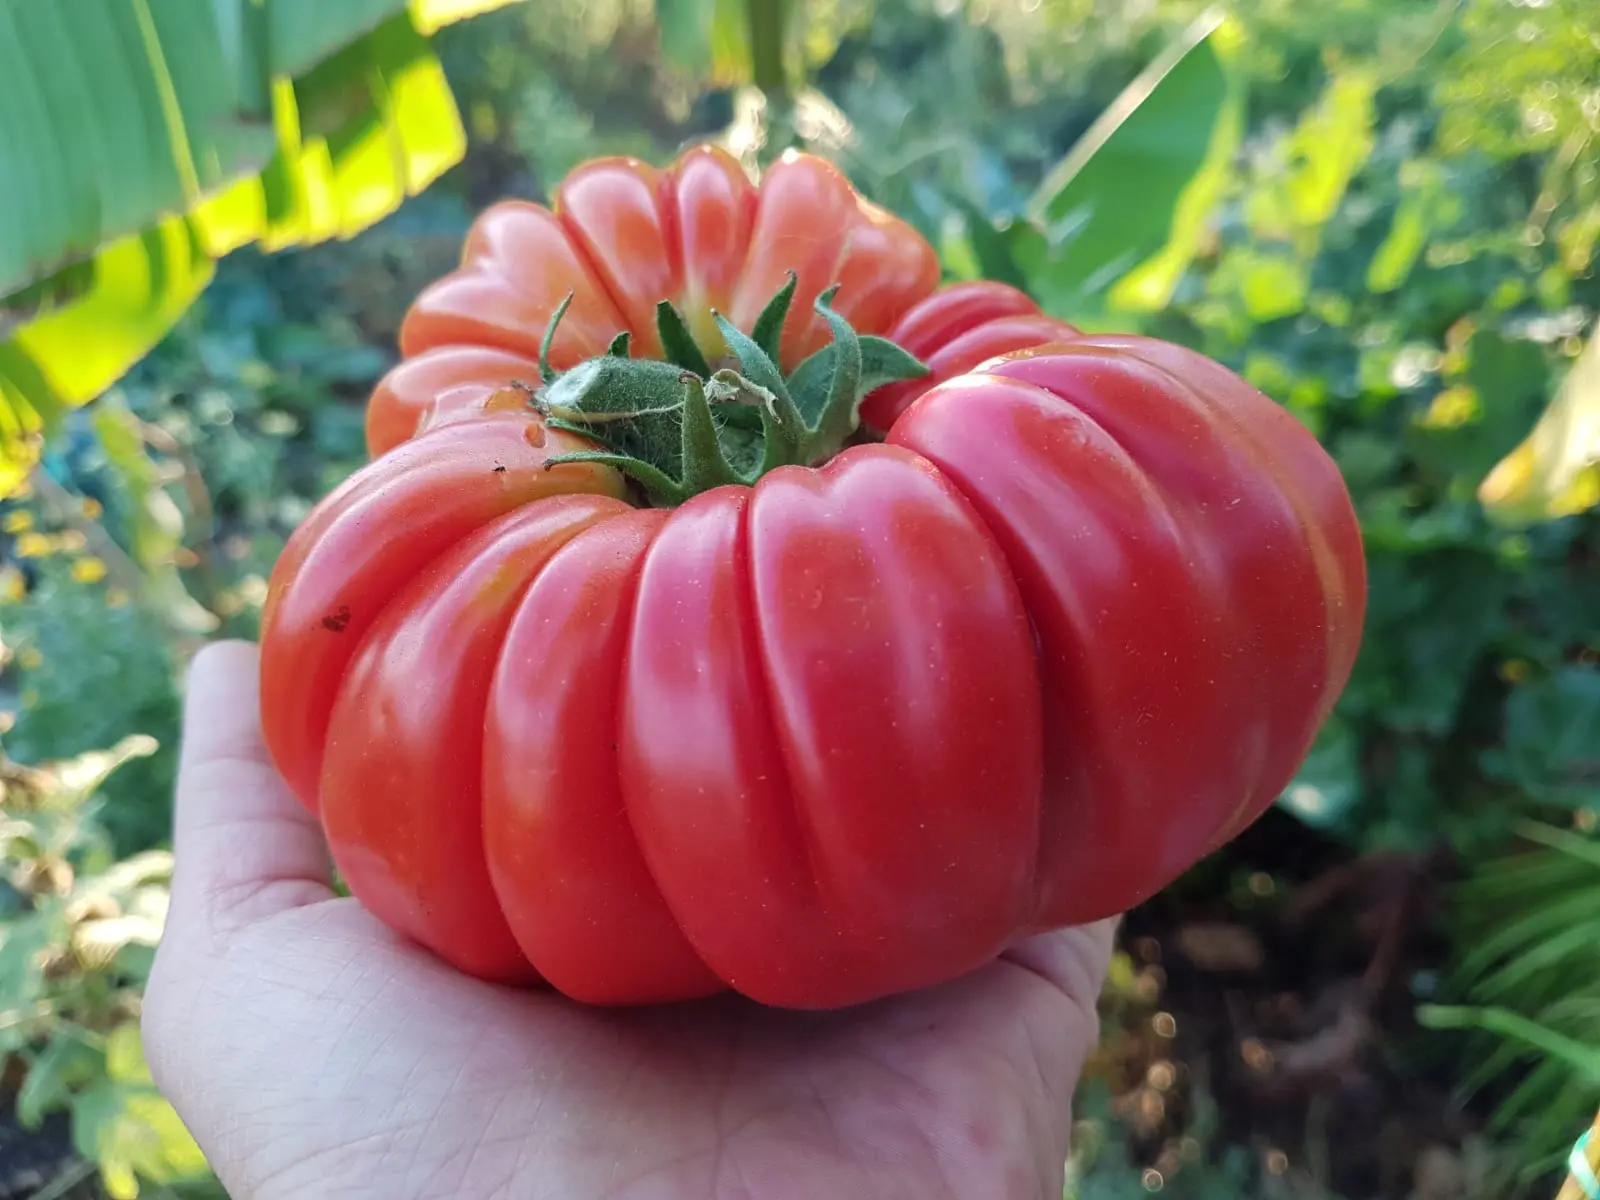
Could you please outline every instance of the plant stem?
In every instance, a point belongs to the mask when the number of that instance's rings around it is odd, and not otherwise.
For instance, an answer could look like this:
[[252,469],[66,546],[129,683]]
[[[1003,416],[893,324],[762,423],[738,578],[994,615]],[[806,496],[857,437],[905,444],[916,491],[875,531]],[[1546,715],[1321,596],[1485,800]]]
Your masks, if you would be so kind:
[[747,13],[754,83],[766,96],[770,111],[786,112],[790,102],[789,90],[784,61],[784,48],[789,0],[747,0]]

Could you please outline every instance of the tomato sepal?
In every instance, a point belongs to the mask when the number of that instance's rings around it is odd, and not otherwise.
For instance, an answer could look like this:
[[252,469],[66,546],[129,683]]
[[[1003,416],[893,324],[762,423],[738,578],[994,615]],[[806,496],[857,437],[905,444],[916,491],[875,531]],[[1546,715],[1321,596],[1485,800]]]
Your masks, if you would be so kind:
[[658,337],[662,345],[666,360],[702,378],[709,377],[713,371],[692,334],[684,317],[670,301],[663,299],[656,305],[656,320]]
[[699,353],[681,317],[666,301],[656,309],[663,342],[676,361],[635,360],[617,352],[588,360],[543,384],[530,401],[552,427],[576,433],[598,443],[598,448],[565,454],[552,462],[600,463],[623,471],[656,506],[671,507],[713,487],[748,484],[779,467],[816,465],[840,451],[857,431],[862,401],[874,388],[927,374],[927,367],[885,338],[862,338],[833,306],[838,285],[819,294],[812,307],[831,329],[832,343],[805,359],[788,381],[761,340],[771,341],[784,326],[796,284],[792,273],[747,335],[719,313],[714,316],[727,348],[739,365],[703,375],[682,364]]

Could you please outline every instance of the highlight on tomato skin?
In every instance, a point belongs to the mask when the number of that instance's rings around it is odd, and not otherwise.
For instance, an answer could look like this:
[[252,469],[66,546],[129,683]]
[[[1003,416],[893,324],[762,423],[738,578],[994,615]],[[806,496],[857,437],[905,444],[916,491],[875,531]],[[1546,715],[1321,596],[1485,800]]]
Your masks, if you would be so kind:
[[[725,151],[698,146],[662,170],[617,157],[585,163],[560,184],[550,209],[517,201],[487,209],[466,240],[461,267],[420,294],[401,333],[402,360],[375,389],[366,415],[371,460],[311,511],[275,567],[263,620],[262,722],[273,761],[324,829],[354,894],[382,920],[466,973],[603,1005],[647,1004],[733,990],[766,1004],[807,1010],[847,1006],[957,977],[1033,933],[1125,912],[1256,820],[1293,776],[1350,675],[1366,614],[1366,570],[1358,522],[1337,467],[1304,425],[1241,378],[1194,351],[1144,337],[1083,333],[1000,282],[938,283],[936,256],[913,228],[862,198],[831,163],[791,154],[754,182]],[[682,326],[661,323],[660,301],[678,308]]]

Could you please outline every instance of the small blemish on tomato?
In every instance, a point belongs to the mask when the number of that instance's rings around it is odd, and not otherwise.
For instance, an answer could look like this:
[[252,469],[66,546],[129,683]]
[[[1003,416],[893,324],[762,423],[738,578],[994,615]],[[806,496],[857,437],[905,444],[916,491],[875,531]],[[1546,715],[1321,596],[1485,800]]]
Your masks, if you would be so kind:
[[493,469],[494,473],[499,474],[505,473],[507,469],[505,465],[501,464],[496,464]]
[[544,424],[539,421],[533,421],[528,424],[525,430],[524,437],[528,444],[536,448],[543,448],[546,443],[546,432]]
[[351,621],[351,613],[349,607],[342,604],[333,612],[322,618],[321,625],[330,632],[337,633],[343,632]]

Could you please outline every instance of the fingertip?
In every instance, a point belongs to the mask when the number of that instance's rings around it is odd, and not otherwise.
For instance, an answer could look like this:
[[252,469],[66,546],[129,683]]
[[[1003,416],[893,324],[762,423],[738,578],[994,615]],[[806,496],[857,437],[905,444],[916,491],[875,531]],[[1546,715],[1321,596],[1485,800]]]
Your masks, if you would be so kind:
[[237,926],[281,909],[331,896],[331,861],[318,821],[290,793],[272,761],[260,731],[259,649],[248,641],[228,640],[210,644],[194,656],[188,672],[179,775],[174,807],[174,847],[176,862],[172,917],[183,928],[214,931]]
[[232,639],[208,644],[193,657],[188,670],[185,694],[181,759],[186,770],[215,759],[254,761],[268,767],[272,765],[260,731],[259,650],[253,643]]
[[217,677],[237,676],[242,671],[255,672],[259,659],[259,649],[255,643],[243,639],[229,638],[206,643],[191,659],[188,674],[191,685],[196,678],[207,680]]

